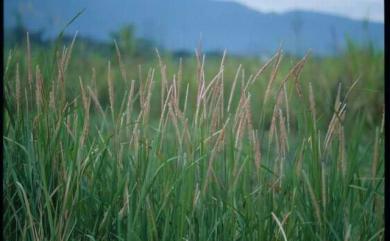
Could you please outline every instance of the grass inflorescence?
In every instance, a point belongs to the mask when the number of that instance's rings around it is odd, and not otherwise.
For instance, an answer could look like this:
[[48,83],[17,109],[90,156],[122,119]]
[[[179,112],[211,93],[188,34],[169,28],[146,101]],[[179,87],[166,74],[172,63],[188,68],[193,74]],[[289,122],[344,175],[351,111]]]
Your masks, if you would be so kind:
[[[379,123],[373,130],[364,128],[365,113],[353,113],[357,109],[350,108],[350,94],[359,83],[354,79],[349,86],[337,88],[330,112],[321,112],[316,102],[324,92],[313,85],[301,80],[302,72],[310,59],[307,55],[292,65],[284,75],[280,71],[283,55],[281,50],[251,73],[241,65],[228,77],[225,51],[215,74],[208,79],[206,56],[197,49],[194,70],[190,75],[180,59],[178,70],[171,72],[157,50],[157,65],[146,70],[141,66],[136,66],[138,78],[132,78],[116,43],[117,62],[107,61],[105,74],[97,74],[93,67],[90,77],[69,78],[73,45],[56,52],[55,71],[32,60],[30,42],[27,41],[26,59],[17,58],[11,53],[4,73],[5,104],[3,128],[4,170],[3,229],[7,240],[278,240],[383,240],[383,164],[383,129]],[[105,88],[99,89],[96,83],[105,83]]]

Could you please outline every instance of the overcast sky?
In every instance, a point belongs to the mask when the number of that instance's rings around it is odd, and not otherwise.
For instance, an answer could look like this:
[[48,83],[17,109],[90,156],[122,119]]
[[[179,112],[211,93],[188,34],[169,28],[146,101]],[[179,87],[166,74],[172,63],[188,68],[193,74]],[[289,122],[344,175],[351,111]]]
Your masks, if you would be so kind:
[[241,3],[264,12],[282,12],[290,10],[297,10],[295,9],[316,11],[335,14],[355,19],[364,19],[368,18],[372,21],[384,22],[384,0],[230,0]]

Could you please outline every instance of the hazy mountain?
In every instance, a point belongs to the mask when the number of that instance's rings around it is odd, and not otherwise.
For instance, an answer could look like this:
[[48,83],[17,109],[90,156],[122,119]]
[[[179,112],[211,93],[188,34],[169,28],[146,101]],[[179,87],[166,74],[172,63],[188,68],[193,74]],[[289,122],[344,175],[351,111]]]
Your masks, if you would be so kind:
[[134,23],[138,36],[151,39],[160,45],[172,50],[186,50],[193,51],[201,39],[204,50],[222,50],[226,48],[230,53],[243,54],[266,54],[274,52],[281,44],[285,51],[301,54],[309,49],[318,54],[331,54],[336,52],[345,45],[345,37],[347,36],[356,43],[361,44],[371,41],[375,47],[383,49],[384,43],[384,24],[353,20],[333,15],[304,11],[296,11],[283,14],[275,14],[263,13],[233,2],[206,0],[113,0],[108,1],[98,0],[69,0],[65,1],[55,0],[4,0],[5,23],[6,28],[15,24],[16,12],[20,12],[24,24],[31,30],[43,30],[46,37],[54,37],[70,19],[82,9],[86,8],[85,12],[67,29],[67,33],[73,34],[77,29],[81,35],[104,41],[110,40],[110,33],[129,23]]

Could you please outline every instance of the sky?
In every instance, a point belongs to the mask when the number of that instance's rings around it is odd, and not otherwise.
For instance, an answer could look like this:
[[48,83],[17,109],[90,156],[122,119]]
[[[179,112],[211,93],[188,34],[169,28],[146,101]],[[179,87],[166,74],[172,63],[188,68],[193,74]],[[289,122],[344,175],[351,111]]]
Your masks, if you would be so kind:
[[333,14],[351,18],[360,20],[368,18],[371,21],[384,23],[384,0],[229,0],[244,4],[254,9],[265,12],[283,12],[291,10],[309,10]]

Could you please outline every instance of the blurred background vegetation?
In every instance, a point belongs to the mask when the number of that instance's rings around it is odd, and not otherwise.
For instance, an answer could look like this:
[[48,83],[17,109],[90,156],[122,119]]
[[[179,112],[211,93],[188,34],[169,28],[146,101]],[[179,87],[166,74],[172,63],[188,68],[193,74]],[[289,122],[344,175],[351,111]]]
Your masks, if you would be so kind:
[[[183,50],[177,51],[170,51],[165,49],[148,39],[136,37],[134,25],[126,25],[110,35],[112,40],[107,43],[77,36],[67,78],[72,81],[67,84],[70,99],[75,97],[79,75],[82,79],[89,80],[92,76],[92,70],[96,71],[98,89],[103,106],[108,104],[108,97],[106,77],[108,60],[112,63],[113,74],[119,100],[124,93],[126,84],[121,77],[115,46],[115,40],[120,50],[123,62],[126,67],[128,80],[145,77],[149,68],[154,68],[158,67],[157,48],[166,65],[168,74],[171,79],[182,62],[184,83],[180,87],[182,92],[186,92],[186,85],[188,81],[190,91],[196,91],[196,63],[195,52]],[[351,95],[347,108],[355,115],[363,116],[365,128],[371,128],[381,122],[384,105],[384,55],[383,50],[376,48],[369,41],[363,45],[358,45],[351,39],[346,38],[346,49],[341,51],[338,55],[326,56],[311,55],[308,49],[309,58],[300,77],[303,84],[304,91],[308,92],[308,83],[311,82],[315,91],[315,97],[319,115],[327,116],[333,112],[333,105],[339,83],[344,91],[350,87],[355,80],[359,79],[358,83]],[[7,74],[11,76],[15,74],[16,61],[20,64],[21,76],[26,76],[25,70],[26,60],[26,27],[20,22],[15,28],[8,30],[4,48],[4,64],[11,55],[12,57]],[[55,41],[42,39],[42,32],[30,32],[29,36],[31,44],[33,66],[53,66],[53,53],[60,50],[61,46],[70,45],[74,36],[66,35]],[[230,88],[238,67],[241,64],[247,78],[266,62],[270,58],[240,55],[231,55],[227,49],[225,76],[226,90]],[[204,53],[206,58],[206,80],[211,80],[218,72],[223,51],[210,51]],[[277,82],[282,80],[288,70],[301,58],[289,53],[284,53]],[[266,71],[255,86],[254,104],[262,100],[270,71]],[[51,76],[45,76],[48,82]],[[158,80],[160,72],[156,71]],[[288,94],[294,93],[291,88]],[[325,124],[329,120],[323,120]],[[154,95],[158,99],[158,94]]]

